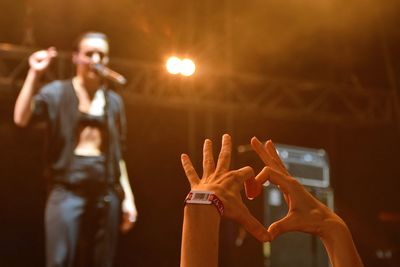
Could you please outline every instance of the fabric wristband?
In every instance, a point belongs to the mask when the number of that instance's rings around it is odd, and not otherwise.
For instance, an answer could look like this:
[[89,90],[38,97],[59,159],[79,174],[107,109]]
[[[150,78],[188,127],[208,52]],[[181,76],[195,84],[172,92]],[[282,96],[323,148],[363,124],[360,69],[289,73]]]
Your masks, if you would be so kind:
[[224,210],[224,206],[222,202],[212,191],[194,190],[190,191],[185,200],[185,205],[186,203],[195,204],[213,204],[217,209],[221,216],[223,215]]

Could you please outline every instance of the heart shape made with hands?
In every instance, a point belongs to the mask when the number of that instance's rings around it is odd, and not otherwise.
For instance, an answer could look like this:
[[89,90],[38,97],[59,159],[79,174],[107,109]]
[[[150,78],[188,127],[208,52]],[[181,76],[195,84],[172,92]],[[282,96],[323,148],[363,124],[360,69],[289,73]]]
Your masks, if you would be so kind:
[[321,236],[323,229],[327,222],[342,220],[337,215],[313,196],[296,179],[291,176],[277,153],[277,150],[270,139],[264,145],[254,136],[251,141],[251,145],[260,158],[266,165],[262,172],[266,172],[266,175],[258,175],[253,183],[248,179],[245,185],[246,189],[246,193],[249,198],[253,198],[257,196],[261,193],[262,187],[265,182],[269,181],[273,184],[277,185],[280,190],[283,194],[288,207],[288,213],[282,218],[269,226],[268,231],[272,240],[283,233],[297,231],[311,234]]
[[[266,166],[256,175],[251,167],[246,167],[236,170],[230,170],[232,144],[230,135],[225,134],[222,138],[222,144],[216,165],[212,152],[212,142],[206,138],[203,148],[203,174],[201,179],[194,168],[188,155],[182,154],[181,159],[184,171],[189,181],[192,190],[202,190],[213,191],[221,200],[224,204],[225,208],[224,216],[234,220],[241,224],[244,228],[256,238],[262,242],[271,241],[281,234],[292,231],[299,231],[314,234],[319,234],[321,223],[327,218],[332,217],[332,212],[325,206],[317,200],[295,179],[291,177],[277,153],[272,141],[267,141],[264,146],[256,137],[252,137],[251,144],[252,147]],[[278,186],[282,192],[289,209],[287,215],[266,228],[254,217],[243,203],[240,192],[244,184],[246,195],[249,199],[253,199],[261,194],[263,185],[267,180]]]

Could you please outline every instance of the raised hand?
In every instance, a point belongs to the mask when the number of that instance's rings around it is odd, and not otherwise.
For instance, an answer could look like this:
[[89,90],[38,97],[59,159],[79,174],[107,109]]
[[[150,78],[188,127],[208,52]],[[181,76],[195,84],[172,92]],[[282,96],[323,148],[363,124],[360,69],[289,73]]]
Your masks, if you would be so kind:
[[291,177],[278,155],[272,141],[268,140],[264,146],[255,136],[250,142],[253,148],[266,165],[266,170],[267,176],[262,176],[256,179],[256,183],[250,186],[246,186],[248,197],[252,198],[256,196],[261,192],[262,184],[268,180],[272,183],[278,186],[283,193],[289,209],[287,215],[280,220],[271,224],[268,230],[270,232],[272,239],[286,232],[295,231],[299,231],[317,235],[323,237],[325,229],[332,223],[344,223],[335,213],[315,198],[295,179]]
[[31,68],[32,69],[37,72],[40,73],[44,72],[47,69],[51,62],[53,58],[57,56],[57,52],[55,48],[51,47],[46,50],[41,50],[34,53],[29,57],[29,64]]
[[238,222],[257,239],[263,242],[271,240],[268,232],[260,222],[252,215],[244,204],[242,200],[240,192],[245,181],[251,186],[257,181],[266,180],[267,174],[266,169],[260,172],[256,178],[252,167],[246,167],[236,170],[230,170],[231,154],[232,145],[230,136],[225,134],[222,139],[222,145],[216,166],[214,160],[212,153],[212,143],[209,139],[205,140],[203,150],[203,174],[201,179],[200,179],[189,158],[186,154],[182,154],[181,159],[184,170],[191,186],[191,190],[202,190],[213,191],[222,202],[225,208],[224,215],[225,216]]

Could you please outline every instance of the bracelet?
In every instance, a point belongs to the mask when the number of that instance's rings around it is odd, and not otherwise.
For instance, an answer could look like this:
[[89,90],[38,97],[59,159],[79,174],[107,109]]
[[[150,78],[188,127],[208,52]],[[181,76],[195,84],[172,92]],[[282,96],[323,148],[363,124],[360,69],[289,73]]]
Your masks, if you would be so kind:
[[186,203],[195,204],[213,204],[217,209],[221,216],[223,215],[224,210],[224,206],[222,202],[212,191],[194,190],[190,191],[185,200],[185,205]]

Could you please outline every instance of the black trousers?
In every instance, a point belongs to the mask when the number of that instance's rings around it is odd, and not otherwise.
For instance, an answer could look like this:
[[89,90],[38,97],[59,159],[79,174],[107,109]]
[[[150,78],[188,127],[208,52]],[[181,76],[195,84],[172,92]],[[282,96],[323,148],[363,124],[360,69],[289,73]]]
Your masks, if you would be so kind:
[[75,156],[68,173],[67,181],[55,184],[48,197],[45,215],[46,247],[47,267],[112,267],[118,236],[120,217],[120,206],[121,202],[115,190],[104,182],[104,157],[85,157]]

